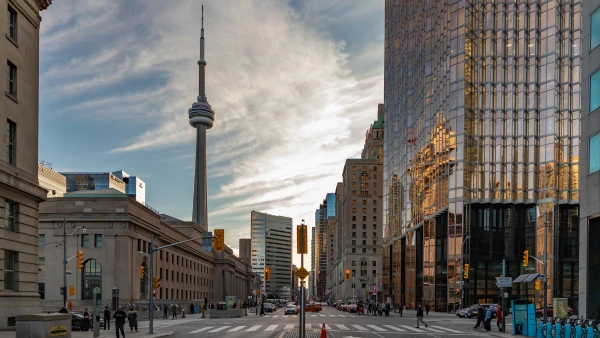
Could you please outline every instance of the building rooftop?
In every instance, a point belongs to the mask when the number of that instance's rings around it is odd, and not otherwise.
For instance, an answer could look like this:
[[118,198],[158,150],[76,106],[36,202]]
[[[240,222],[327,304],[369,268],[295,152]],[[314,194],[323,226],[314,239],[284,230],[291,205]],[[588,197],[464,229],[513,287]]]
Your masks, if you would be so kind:
[[115,197],[128,198],[127,195],[113,188],[107,188],[109,189],[95,190],[83,190],[71,192],[64,195],[65,198],[82,197],[94,197],[111,198]]

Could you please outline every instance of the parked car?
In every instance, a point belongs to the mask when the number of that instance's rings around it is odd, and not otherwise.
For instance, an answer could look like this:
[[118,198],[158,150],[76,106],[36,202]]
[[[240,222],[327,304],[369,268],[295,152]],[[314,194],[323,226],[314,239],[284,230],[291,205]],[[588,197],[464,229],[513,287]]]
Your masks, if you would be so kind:
[[322,311],[322,307],[320,304],[316,303],[310,303],[312,304],[308,304],[305,309],[306,312],[313,312],[317,313],[321,311]]
[[296,305],[287,305],[285,308],[285,315],[292,314],[298,315],[298,309]]
[[[81,325],[82,321],[84,318],[83,314],[75,313],[71,313],[72,315],[72,331],[81,331]],[[94,321],[90,320],[90,330],[93,330],[93,322]]]
[[271,313],[275,311],[276,307],[274,304],[269,303],[265,303],[264,305],[264,309],[265,313],[267,312],[271,312]]
[[[548,306],[547,309],[547,317],[551,318],[555,317],[553,315],[553,306]],[[543,308],[540,308],[536,310],[536,318],[540,318],[543,317]],[[570,307],[568,307],[567,312],[568,310],[568,315],[569,317],[574,315],[574,312],[572,308]]]
[[499,306],[498,304],[476,304],[470,307],[469,307],[467,312],[465,315],[466,318],[477,318],[478,308],[479,306],[483,306],[485,312],[490,307],[492,307],[492,318],[496,318],[496,313],[495,308]]

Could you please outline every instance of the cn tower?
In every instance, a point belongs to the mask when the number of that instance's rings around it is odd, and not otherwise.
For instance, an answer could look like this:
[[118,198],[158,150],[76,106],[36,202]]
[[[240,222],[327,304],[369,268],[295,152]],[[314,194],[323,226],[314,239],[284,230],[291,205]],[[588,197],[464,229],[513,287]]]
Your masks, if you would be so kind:
[[189,115],[189,124],[196,129],[197,135],[196,148],[193,211],[192,220],[203,228],[208,229],[207,212],[207,184],[206,161],[206,130],[212,128],[215,114],[208,102],[205,91],[205,68],[207,64],[204,58],[204,40],[203,17],[203,5],[202,8],[202,20],[200,44],[200,60],[198,61],[199,69],[199,94],[196,101],[188,111]]

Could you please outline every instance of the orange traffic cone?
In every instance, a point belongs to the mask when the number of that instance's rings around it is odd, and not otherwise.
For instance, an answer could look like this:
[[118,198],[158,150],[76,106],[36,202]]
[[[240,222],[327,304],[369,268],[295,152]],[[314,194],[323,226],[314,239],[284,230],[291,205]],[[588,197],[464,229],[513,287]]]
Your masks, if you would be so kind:
[[325,323],[323,323],[322,326],[320,337],[321,338],[327,338],[326,327],[325,328]]

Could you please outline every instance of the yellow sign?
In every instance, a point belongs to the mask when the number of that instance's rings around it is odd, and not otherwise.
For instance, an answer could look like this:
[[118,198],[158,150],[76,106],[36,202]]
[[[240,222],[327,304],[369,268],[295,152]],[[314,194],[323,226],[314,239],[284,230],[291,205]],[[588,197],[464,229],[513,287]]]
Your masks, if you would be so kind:
[[224,251],[224,229],[215,229],[214,232],[214,251]]
[[307,235],[307,226],[305,225],[298,225],[297,228],[297,254],[307,254],[308,252],[308,243],[307,245],[308,240]]
[[67,330],[66,326],[52,326],[50,329],[50,335],[53,336],[66,336],[67,332]]
[[295,273],[296,275],[296,276],[302,280],[304,280],[310,273],[303,267],[302,267]]

